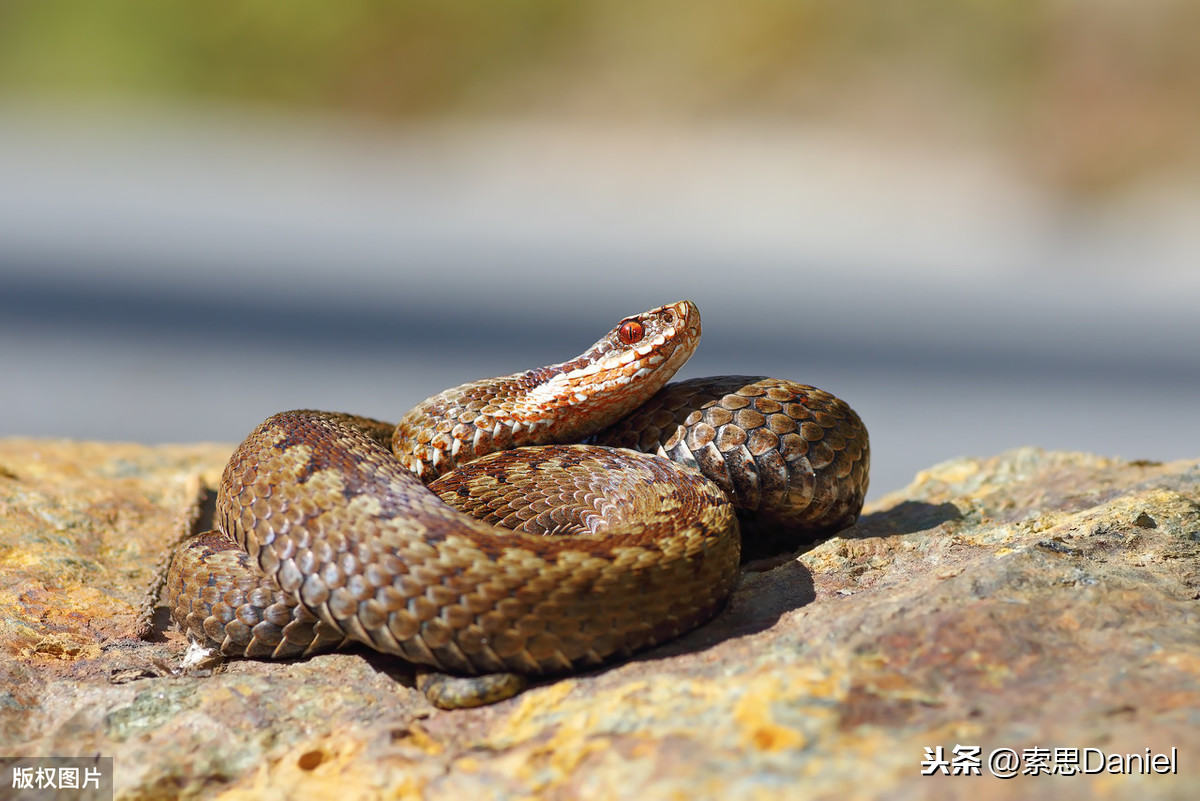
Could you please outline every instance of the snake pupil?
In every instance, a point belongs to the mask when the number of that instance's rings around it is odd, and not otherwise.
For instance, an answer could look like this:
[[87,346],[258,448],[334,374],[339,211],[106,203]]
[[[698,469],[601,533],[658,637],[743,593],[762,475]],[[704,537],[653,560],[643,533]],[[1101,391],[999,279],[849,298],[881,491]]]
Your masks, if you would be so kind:
[[619,337],[622,342],[628,345],[635,344],[643,338],[644,334],[644,327],[639,323],[635,321],[624,322],[619,328],[618,333]]

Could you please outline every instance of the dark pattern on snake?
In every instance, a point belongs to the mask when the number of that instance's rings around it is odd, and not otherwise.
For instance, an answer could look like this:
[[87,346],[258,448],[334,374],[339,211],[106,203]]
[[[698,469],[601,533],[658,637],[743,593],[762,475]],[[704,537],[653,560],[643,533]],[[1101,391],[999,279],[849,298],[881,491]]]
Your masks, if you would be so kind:
[[[230,458],[218,489],[216,527],[181,547],[170,568],[166,596],[174,617],[191,638],[229,655],[278,658],[303,656],[353,641],[447,673],[549,675],[577,670],[666,641],[704,622],[722,608],[738,572],[739,555],[786,551],[855,522],[867,488],[869,456],[866,429],[851,408],[825,391],[788,381],[730,376],[664,385],[692,353],[700,335],[699,312],[685,300],[626,319],[585,353],[570,362],[450,389],[420,404],[396,426],[345,414],[304,411],[278,413],[256,429]],[[458,699],[451,694],[440,705],[459,706],[497,698]]]

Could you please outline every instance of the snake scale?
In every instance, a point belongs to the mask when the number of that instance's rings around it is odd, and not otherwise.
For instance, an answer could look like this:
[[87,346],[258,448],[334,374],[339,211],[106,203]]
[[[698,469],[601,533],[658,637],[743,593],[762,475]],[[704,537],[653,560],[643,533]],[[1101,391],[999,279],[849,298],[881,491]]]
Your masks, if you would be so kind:
[[[697,347],[700,313],[688,300],[627,318],[573,361],[449,389],[419,404],[396,425],[347,414],[307,411],[278,413],[256,428],[232,455],[219,483],[213,529],[180,546],[167,575],[166,600],[174,618],[192,639],[226,654],[265,658],[301,657],[353,641],[442,672],[461,675],[544,676],[579,670],[665,641],[702,624],[722,608],[745,557],[789,550],[855,522],[867,488],[869,457],[866,428],[848,404],[816,388],[779,379],[729,376],[666,384]],[[463,706],[511,695],[514,688],[474,699],[433,698],[441,706]]]

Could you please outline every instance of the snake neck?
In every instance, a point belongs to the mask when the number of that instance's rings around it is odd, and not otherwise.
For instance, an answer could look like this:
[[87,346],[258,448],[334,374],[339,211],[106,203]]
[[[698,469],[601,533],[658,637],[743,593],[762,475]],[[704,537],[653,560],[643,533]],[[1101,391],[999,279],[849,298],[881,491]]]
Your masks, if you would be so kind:
[[391,449],[405,467],[427,482],[467,462],[493,452],[523,446],[576,442],[600,431],[632,411],[661,389],[693,353],[700,334],[699,313],[691,302],[683,301],[627,318],[577,358],[561,363],[507,376],[469,383],[434,395],[406,414],[395,429]]

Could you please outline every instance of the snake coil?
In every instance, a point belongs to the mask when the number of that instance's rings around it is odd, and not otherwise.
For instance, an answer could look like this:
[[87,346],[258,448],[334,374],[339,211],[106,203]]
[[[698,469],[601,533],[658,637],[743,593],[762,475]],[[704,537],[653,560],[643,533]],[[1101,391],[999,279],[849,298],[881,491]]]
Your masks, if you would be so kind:
[[699,311],[688,300],[626,318],[581,356],[568,362],[452,388],[419,404],[396,425],[346,414],[306,411],[278,413],[256,428],[232,455],[219,484],[214,529],[182,546],[169,568],[166,596],[174,618],[191,637],[230,655],[277,658],[307,655],[353,641],[447,673],[547,675],[576,670],[668,640],[706,621],[720,609],[734,584],[740,557],[790,549],[855,521],[867,490],[869,457],[866,427],[848,405],[826,392],[789,381],[736,375],[666,384],[693,352],[700,334]]

